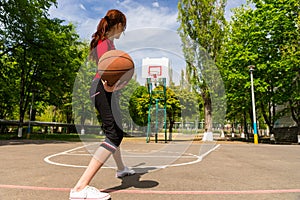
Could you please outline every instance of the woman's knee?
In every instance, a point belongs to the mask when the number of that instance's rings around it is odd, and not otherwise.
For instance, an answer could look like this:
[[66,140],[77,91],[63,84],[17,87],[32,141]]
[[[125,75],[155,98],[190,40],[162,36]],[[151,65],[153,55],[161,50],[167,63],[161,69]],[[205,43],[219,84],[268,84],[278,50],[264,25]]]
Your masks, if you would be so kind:
[[106,137],[117,147],[119,147],[123,139],[123,131],[122,133],[112,134],[106,134]]

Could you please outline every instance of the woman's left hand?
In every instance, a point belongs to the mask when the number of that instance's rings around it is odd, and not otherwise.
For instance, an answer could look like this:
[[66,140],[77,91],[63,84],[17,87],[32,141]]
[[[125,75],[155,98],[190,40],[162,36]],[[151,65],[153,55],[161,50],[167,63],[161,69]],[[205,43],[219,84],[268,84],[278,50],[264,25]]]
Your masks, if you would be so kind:
[[123,88],[127,85],[127,81],[125,81],[120,84],[120,80],[119,80],[112,86],[110,86],[106,83],[108,82],[101,79],[102,82],[105,90],[108,92],[113,92],[119,90]]

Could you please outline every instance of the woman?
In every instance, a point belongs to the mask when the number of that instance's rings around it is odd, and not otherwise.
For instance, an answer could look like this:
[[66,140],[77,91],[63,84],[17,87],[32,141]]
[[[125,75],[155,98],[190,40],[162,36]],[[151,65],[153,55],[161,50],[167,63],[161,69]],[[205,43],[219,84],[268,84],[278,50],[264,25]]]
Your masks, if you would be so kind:
[[[92,100],[94,103],[96,108],[100,115],[102,122],[102,129],[106,136],[105,139],[95,152],[87,168],[75,186],[70,193],[70,199],[81,199],[90,198],[100,200],[110,199],[110,194],[102,192],[95,188],[88,185],[96,173],[110,156],[112,154],[118,169],[116,175],[119,178],[129,175],[133,175],[135,171],[128,168],[124,165],[122,160],[119,146],[123,138],[124,133],[121,126],[121,120],[119,111],[115,109],[113,114],[112,108],[118,107],[118,100],[115,98],[119,95],[112,95],[118,90],[124,87],[126,83],[119,84],[119,82],[112,86],[108,86],[107,82],[102,80],[100,75],[97,73],[93,80],[90,92]],[[101,19],[97,27],[97,31],[93,34],[91,43],[90,44],[90,58],[97,63],[100,57],[107,51],[115,49],[113,41],[120,38],[120,36],[126,27],[126,17],[120,10],[109,10],[104,18]]]

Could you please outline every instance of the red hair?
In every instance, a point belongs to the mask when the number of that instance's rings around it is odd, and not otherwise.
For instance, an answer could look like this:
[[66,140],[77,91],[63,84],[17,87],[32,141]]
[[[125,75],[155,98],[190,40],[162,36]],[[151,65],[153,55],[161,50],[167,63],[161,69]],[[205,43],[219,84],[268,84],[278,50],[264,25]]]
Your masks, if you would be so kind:
[[92,35],[92,39],[90,43],[90,59],[94,60],[98,60],[96,51],[95,53],[95,48],[97,47],[99,40],[102,40],[107,39],[107,32],[109,32],[113,26],[119,23],[121,23],[125,30],[126,26],[126,17],[121,11],[114,9],[111,10],[109,10],[103,18],[99,21],[96,32]]

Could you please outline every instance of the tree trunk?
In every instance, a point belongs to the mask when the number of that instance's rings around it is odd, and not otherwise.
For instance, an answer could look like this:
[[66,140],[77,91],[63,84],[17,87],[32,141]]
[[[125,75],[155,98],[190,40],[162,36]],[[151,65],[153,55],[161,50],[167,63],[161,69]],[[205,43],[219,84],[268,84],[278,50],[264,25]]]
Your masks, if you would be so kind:
[[171,121],[170,119],[169,132],[171,134],[172,134],[172,130],[174,125],[174,121]]
[[205,125],[205,130],[208,132],[212,132],[212,127],[213,123],[211,122],[213,122],[212,115],[212,104],[211,99],[209,95],[210,94],[203,94],[202,97],[204,101],[204,109]]
[[[20,138],[22,137],[23,127],[25,112],[24,103],[25,105],[25,66],[21,66],[21,71],[20,78],[21,76],[20,87],[20,91],[19,95],[20,99],[19,104],[19,120],[18,133],[18,137]],[[25,56],[26,49],[24,47],[24,61],[26,61]]]
[[244,125],[244,132],[246,136],[247,141],[249,138],[248,128],[246,115],[246,111],[245,110],[243,115]]
[[169,141],[172,141],[172,135],[173,129],[175,122],[172,118],[173,117],[169,117],[170,124],[169,127]]
[[[268,110],[269,116],[266,114],[265,108],[262,102],[261,101],[261,105],[262,113],[263,117],[266,123],[269,128],[270,133],[273,133],[274,124],[274,120],[272,120],[273,117],[271,116],[272,114],[270,106],[270,103],[269,106],[269,112]],[[275,111],[272,112],[274,113],[273,116],[275,115]]]
[[292,101],[289,101],[291,113],[292,114],[292,118],[296,123],[298,128],[297,130],[297,134],[300,135],[300,107],[298,106],[297,106],[298,108],[293,107],[292,105]]

